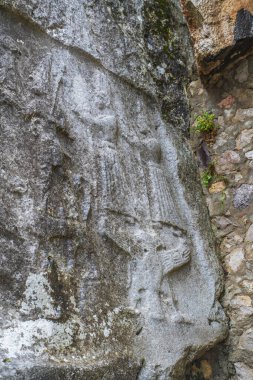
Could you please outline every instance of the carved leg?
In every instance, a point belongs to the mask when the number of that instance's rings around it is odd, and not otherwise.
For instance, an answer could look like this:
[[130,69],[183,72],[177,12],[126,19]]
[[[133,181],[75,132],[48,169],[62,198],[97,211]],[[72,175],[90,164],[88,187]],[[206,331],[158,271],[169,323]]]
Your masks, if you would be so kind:
[[177,323],[188,323],[187,319],[181,314],[178,308],[177,303],[178,303],[174,292],[172,282],[169,276],[167,276],[168,286],[169,284],[169,289],[172,301],[172,306],[174,310],[174,311],[171,317],[171,321]]
[[135,273],[132,279],[130,294],[130,298],[132,301],[133,308],[136,312],[140,312],[149,319],[156,320],[160,320],[165,319],[164,313],[162,308],[160,296],[160,279],[156,276],[150,277],[150,273],[142,273]]
[[171,317],[171,321],[175,323],[182,323],[189,324],[193,324],[194,322],[183,314],[181,313],[178,307],[178,302],[173,289],[173,284],[170,278],[168,276],[167,278],[168,286],[170,293],[172,301],[172,306],[174,311]]

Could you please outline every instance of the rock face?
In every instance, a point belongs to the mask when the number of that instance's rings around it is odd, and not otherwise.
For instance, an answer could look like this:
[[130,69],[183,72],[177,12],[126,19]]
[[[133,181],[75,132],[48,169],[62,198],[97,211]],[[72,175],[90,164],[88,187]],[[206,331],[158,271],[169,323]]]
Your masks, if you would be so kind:
[[252,47],[253,35],[253,5],[252,0],[181,0],[184,9],[184,13],[186,17],[193,40],[199,70],[202,77],[207,77],[218,73],[222,70],[232,61],[239,59],[250,51]]
[[[186,103],[183,94],[176,116],[172,111],[171,124],[164,120],[161,110],[162,78],[177,67],[177,57],[173,67],[164,66],[169,54],[162,55],[157,65],[148,49],[155,49],[155,36],[147,42],[146,22],[152,23],[156,15],[150,2],[148,12],[141,0],[124,4],[108,1],[71,1],[22,1],[0,1],[1,161],[1,190],[2,200],[0,216],[1,240],[1,311],[0,349],[1,359],[0,378],[5,379],[183,379],[186,363],[225,336],[225,318],[218,301],[221,289],[220,272],[214,252],[210,227],[191,153],[176,124]],[[183,83],[170,77],[168,97],[176,89],[182,94]],[[186,59],[180,65],[186,67]]]

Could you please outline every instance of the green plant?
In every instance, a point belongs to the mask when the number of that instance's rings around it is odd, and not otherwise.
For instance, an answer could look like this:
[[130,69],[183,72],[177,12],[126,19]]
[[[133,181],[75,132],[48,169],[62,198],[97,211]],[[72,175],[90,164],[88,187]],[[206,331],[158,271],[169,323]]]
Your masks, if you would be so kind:
[[8,363],[12,361],[10,358],[4,358],[3,361],[4,363]]
[[205,112],[203,114],[196,116],[194,125],[193,126],[193,130],[200,133],[207,132],[209,132],[217,128],[217,126],[215,122],[215,116],[213,113]]
[[205,170],[201,173],[201,182],[204,187],[208,188],[213,180],[214,178],[214,176],[210,168],[209,168]]

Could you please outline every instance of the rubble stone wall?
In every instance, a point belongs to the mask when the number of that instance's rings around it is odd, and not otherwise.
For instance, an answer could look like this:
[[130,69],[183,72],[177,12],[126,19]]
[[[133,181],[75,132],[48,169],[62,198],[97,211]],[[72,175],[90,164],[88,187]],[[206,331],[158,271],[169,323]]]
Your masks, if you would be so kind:
[[222,302],[230,321],[228,337],[223,345],[217,347],[197,363],[193,369],[193,373],[207,373],[205,379],[228,379],[249,380],[253,378],[252,342],[253,334],[253,204],[253,55],[239,62],[231,69],[222,74],[220,79],[215,86],[205,87],[199,79],[190,83],[189,90],[189,97],[192,109],[192,125],[194,125],[196,116],[207,112],[215,114],[218,127],[217,132],[213,135],[202,135],[192,131],[191,135],[193,148],[199,165],[200,177],[209,167],[213,172],[213,177],[208,187],[203,187],[212,222],[212,226],[216,239],[219,255],[225,274],[225,284]]

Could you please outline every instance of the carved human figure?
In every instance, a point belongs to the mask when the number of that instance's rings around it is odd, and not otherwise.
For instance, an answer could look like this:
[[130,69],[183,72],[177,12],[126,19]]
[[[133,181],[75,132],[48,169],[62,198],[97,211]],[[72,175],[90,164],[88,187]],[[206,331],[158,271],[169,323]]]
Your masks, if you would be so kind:
[[132,271],[131,296],[133,308],[142,309],[144,314],[156,319],[164,319],[167,313],[163,309],[162,304],[171,303],[170,318],[175,321],[185,321],[185,318],[179,312],[174,294],[172,281],[171,283],[169,274],[188,263],[190,259],[190,245],[176,203],[173,199],[173,193],[161,163],[161,150],[159,142],[153,137],[146,137],[138,142],[142,165],[144,169],[145,174],[147,194],[149,205],[149,216],[144,227],[143,222],[141,227],[145,234],[142,234],[144,240],[138,245],[142,246],[140,257],[135,264],[136,269]]
[[[169,298],[171,303],[170,317],[177,321],[184,320],[177,309],[173,289],[173,285],[170,280],[170,273],[178,269],[190,261],[190,251],[188,239],[174,197],[173,192],[162,165],[161,148],[159,142],[150,132],[131,138],[125,130],[121,131],[112,110],[102,97],[98,105],[98,116],[94,116],[91,128],[97,172],[97,208],[100,214],[98,227],[99,232],[114,242],[117,246],[131,257],[130,271],[129,298],[131,307],[141,311],[145,316],[157,319],[163,319],[168,314],[162,305],[166,303]],[[138,188],[141,188],[140,201],[146,206],[146,210],[133,203]],[[124,157],[124,147],[127,143],[128,157]],[[143,179],[142,185],[135,182]],[[168,286],[164,286],[165,281]]]

